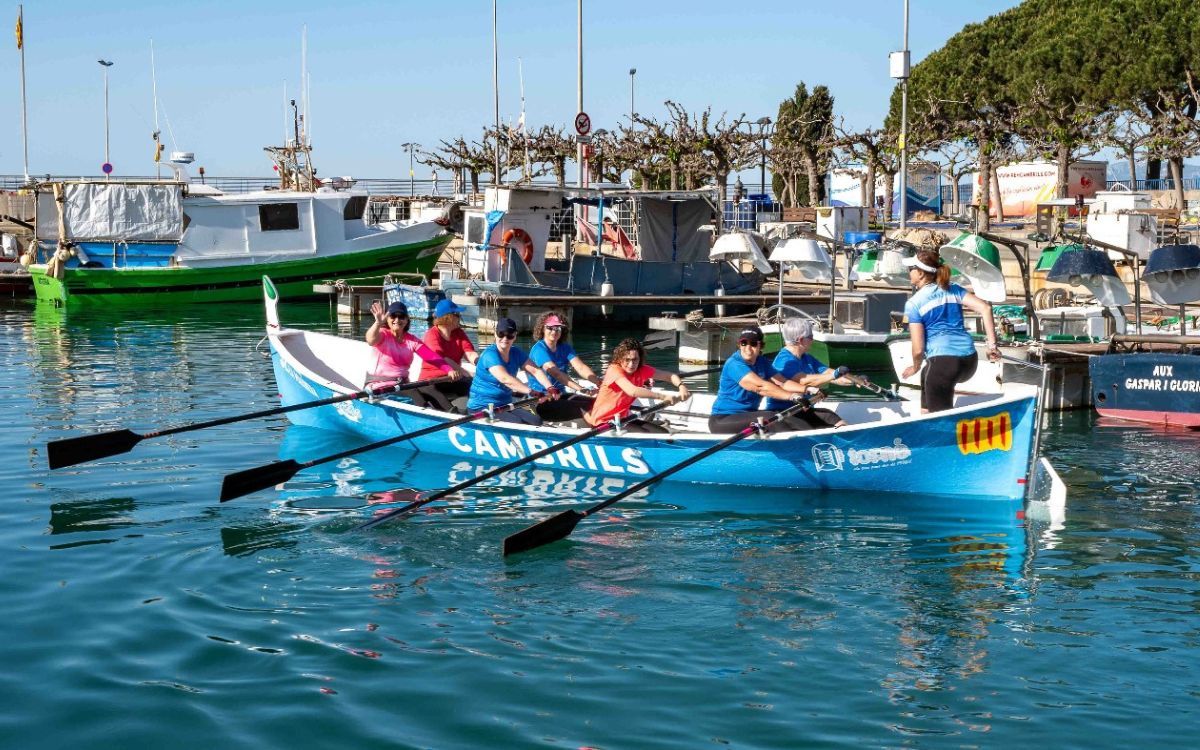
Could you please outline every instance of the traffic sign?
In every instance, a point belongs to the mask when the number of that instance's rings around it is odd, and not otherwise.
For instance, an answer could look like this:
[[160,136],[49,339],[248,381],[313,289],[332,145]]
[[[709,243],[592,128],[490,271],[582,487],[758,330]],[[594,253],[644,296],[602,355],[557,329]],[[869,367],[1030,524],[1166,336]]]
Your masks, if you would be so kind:
[[113,166],[111,163],[105,162],[101,168],[104,174],[111,174],[113,170]]
[[591,124],[589,115],[583,111],[577,114],[575,121],[575,126],[576,130],[579,135],[587,135],[591,129]]

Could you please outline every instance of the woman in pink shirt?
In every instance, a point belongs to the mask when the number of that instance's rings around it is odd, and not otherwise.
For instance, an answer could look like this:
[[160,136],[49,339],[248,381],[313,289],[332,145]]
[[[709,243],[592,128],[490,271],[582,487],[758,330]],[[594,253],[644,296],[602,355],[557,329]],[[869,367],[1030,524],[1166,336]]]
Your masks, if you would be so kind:
[[[462,368],[463,359],[474,365],[480,356],[461,327],[461,314],[465,310],[449,299],[443,299],[435,306],[433,323],[423,336],[423,343],[458,371],[460,378],[450,382],[445,381],[422,387],[420,393],[432,407],[445,411],[464,411],[471,384],[471,374]],[[424,380],[438,377],[441,372],[426,361],[421,371],[419,379]],[[458,399],[457,410],[451,402]]]
[[[373,347],[376,355],[375,364],[368,379],[374,381],[386,379],[407,382],[414,354],[418,354],[426,365],[432,365],[442,374],[456,381],[460,376],[460,371],[448,363],[416,337],[408,332],[410,321],[406,305],[402,302],[392,302],[385,311],[380,302],[376,301],[370,306],[375,321],[368,329],[365,336],[366,343]],[[416,391],[408,391],[407,394],[417,406],[426,406],[426,399]]]

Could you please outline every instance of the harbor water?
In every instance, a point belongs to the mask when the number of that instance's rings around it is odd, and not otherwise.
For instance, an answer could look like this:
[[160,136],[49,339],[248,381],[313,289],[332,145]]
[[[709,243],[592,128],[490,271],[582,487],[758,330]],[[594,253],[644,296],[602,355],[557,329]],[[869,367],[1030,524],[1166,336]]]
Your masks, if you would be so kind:
[[[259,305],[227,305],[159,312],[59,311],[16,303],[0,309],[0,476],[6,500],[0,508],[0,696],[0,748],[209,747],[600,748],[997,747],[1031,739],[1046,747],[1196,746],[1200,741],[1200,434],[1099,422],[1089,411],[1052,414],[1042,445],[1070,489],[1065,523],[1052,523],[1016,504],[905,496],[779,492],[663,484],[582,522],[569,540],[507,559],[500,555],[502,538],[563,509],[584,507],[625,487],[624,479],[572,475],[538,467],[508,474],[406,520],[363,532],[353,528],[368,517],[364,494],[394,487],[441,489],[489,467],[392,448],[314,467],[279,487],[223,504],[216,500],[223,475],[283,458],[310,459],[355,446],[352,436],[294,427],[277,417],[143,441],[126,454],[50,472],[45,462],[47,441],[121,427],[138,433],[277,406]],[[333,331],[326,305],[283,303],[285,324]],[[580,352],[610,345],[627,332],[592,326],[573,340]],[[653,362],[670,368],[673,353],[659,351]]]

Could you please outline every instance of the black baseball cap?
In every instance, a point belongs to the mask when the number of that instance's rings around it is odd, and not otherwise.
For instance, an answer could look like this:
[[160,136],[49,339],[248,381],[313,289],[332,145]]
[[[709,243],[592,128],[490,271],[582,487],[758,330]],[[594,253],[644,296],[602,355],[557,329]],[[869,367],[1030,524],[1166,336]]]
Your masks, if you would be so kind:
[[496,333],[516,334],[518,331],[518,325],[512,318],[502,318],[497,321],[495,329]]
[[764,335],[762,329],[757,326],[748,326],[739,333],[738,341],[747,340],[760,343],[764,340]]
[[405,303],[400,301],[396,301],[389,304],[386,311],[388,316],[405,317],[409,317],[409,312]]

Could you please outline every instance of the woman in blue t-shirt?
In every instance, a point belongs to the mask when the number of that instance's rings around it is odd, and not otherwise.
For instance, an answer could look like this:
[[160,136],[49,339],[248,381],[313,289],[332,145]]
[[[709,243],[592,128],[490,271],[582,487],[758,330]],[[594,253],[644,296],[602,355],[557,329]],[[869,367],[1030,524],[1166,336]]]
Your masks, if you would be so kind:
[[[576,353],[572,346],[566,342],[567,326],[562,317],[556,313],[548,312],[541,315],[534,325],[533,336],[535,342],[528,355],[533,365],[544,370],[548,376],[562,385],[579,393],[584,390],[583,386],[569,374],[572,370],[580,379],[599,387],[600,379],[593,371]],[[578,419],[592,408],[592,399],[583,395],[573,395],[568,398],[543,402],[537,408],[537,414],[547,421],[558,422]]]
[[[811,321],[800,318],[789,318],[781,327],[784,348],[779,351],[771,365],[786,379],[810,388],[829,384],[854,385],[846,376],[850,369],[842,365],[836,369],[827,366],[808,352],[814,340]],[[797,415],[815,429],[844,426],[848,424],[832,410],[821,408],[811,408]],[[776,412],[791,405],[790,401],[768,398],[766,408]]]
[[[709,431],[718,434],[729,434],[739,432],[759,419],[773,417],[777,411],[758,409],[763,396],[794,402],[801,400],[806,389],[804,385],[785,379],[763,355],[763,332],[758,326],[750,326],[739,333],[738,350],[731,355],[722,368],[718,392],[709,421]],[[789,416],[768,426],[768,432],[810,430],[810,424],[797,416]]]
[[[474,412],[492,406],[503,406],[512,402],[514,393],[524,395],[545,395],[552,399],[558,398],[558,389],[554,387],[544,371],[530,363],[524,351],[514,345],[518,326],[511,318],[501,318],[496,325],[496,342],[482,353],[476,362],[476,372],[471,385],[467,406],[467,411]],[[497,420],[534,425],[540,425],[543,421],[538,415],[522,409],[497,413]],[[543,391],[521,382],[516,376],[522,370],[542,385]]]
[[964,324],[964,306],[980,315],[986,332],[988,360],[995,362],[1000,359],[991,305],[958,285],[949,283],[951,271],[941,258],[937,250],[924,249],[903,261],[909,268],[910,280],[917,289],[904,307],[911,338],[913,362],[901,375],[907,379],[927,364],[921,378],[921,401],[922,413],[936,412],[952,408],[955,386],[971,378],[978,367],[978,357],[973,339]]

